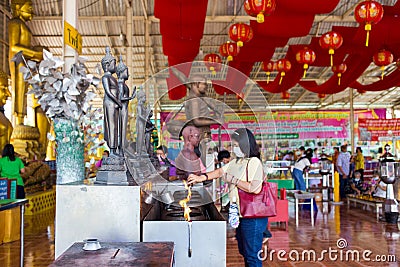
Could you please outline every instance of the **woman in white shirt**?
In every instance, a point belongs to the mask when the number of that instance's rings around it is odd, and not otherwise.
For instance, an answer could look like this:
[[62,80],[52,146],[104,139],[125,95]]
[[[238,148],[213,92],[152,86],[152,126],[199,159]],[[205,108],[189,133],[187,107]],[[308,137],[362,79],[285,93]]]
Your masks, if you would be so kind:
[[[233,151],[236,155],[236,159],[232,160],[221,168],[198,176],[193,174],[189,175],[188,180],[189,184],[195,184],[220,177],[224,177],[225,181],[229,183],[230,190],[229,195],[231,203],[237,202],[240,212],[240,205],[238,193],[238,188],[247,192],[257,194],[261,191],[264,177],[263,167],[260,158],[259,147],[256,142],[253,134],[247,128],[241,128],[234,131],[231,137],[233,144]],[[236,237],[240,254],[244,257],[246,266],[257,267],[262,267],[262,262],[258,256],[262,249],[263,233],[267,226],[268,222],[268,217],[262,218],[242,218],[239,212],[240,222],[236,230]]]

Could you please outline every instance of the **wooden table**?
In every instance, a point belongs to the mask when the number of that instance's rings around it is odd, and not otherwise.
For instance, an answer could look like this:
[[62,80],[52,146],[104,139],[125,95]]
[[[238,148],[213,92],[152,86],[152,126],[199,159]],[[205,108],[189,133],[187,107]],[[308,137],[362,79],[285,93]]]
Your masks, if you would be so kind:
[[20,207],[20,266],[24,266],[24,215],[25,207],[24,205],[29,201],[26,199],[7,199],[3,200],[0,200],[0,211],[3,211],[11,209],[16,207]]
[[174,242],[99,242],[102,248],[96,251],[87,251],[83,250],[84,242],[77,242],[70,247],[54,262],[49,266],[93,266],[97,267],[106,266],[133,266],[138,267],[173,266]]

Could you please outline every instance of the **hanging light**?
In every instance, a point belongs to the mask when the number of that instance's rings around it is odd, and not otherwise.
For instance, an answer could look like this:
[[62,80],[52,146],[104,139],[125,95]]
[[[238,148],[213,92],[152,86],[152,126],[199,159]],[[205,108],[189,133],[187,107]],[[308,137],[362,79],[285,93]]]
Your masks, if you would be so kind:
[[219,55],[214,53],[206,54],[203,60],[206,67],[211,71],[214,76],[218,70],[219,71],[221,68],[221,64],[222,60],[220,56]]
[[291,67],[291,64],[289,60],[285,59],[281,59],[277,61],[276,65],[277,71],[279,71],[281,75],[279,83],[279,85],[281,84],[284,76],[285,76],[286,72],[290,71]]
[[263,66],[263,70],[266,72],[267,76],[267,84],[268,84],[270,80],[270,76],[271,72],[276,70],[276,62],[271,61],[267,62],[266,61],[262,63]]
[[229,29],[229,35],[230,39],[236,42],[239,47],[242,47],[244,42],[249,42],[253,37],[253,32],[252,27],[244,23],[236,23],[232,25],[231,25]]
[[380,66],[382,72],[381,76],[381,80],[383,80],[385,67],[393,62],[393,54],[390,52],[384,49],[383,49],[378,52],[374,54],[373,59],[373,63],[374,61],[375,65]]
[[290,96],[289,92],[285,91],[283,92],[281,92],[281,99],[282,99],[286,102],[290,97]]
[[220,48],[220,54],[225,57],[227,57],[228,62],[229,61],[232,61],[234,56],[238,55],[239,49],[237,45],[238,44],[228,41],[227,42],[221,45]]
[[301,64],[303,64],[304,71],[303,78],[305,78],[307,70],[310,64],[314,63],[316,56],[315,52],[307,47],[304,48],[296,53],[296,61]]
[[347,65],[344,63],[343,63],[339,65],[335,65],[331,67],[332,71],[337,74],[338,80],[338,85],[340,85],[341,77],[344,72],[346,72],[347,68]]
[[276,1],[274,0],[245,0],[244,3],[244,8],[246,12],[249,16],[256,17],[258,23],[263,23],[264,21],[264,15],[268,16],[272,14],[275,10],[276,6]]
[[326,97],[326,94],[322,93],[318,93],[318,98],[322,99]]
[[339,48],[340,48],[343,43],[343,39],[341,35],[338,33],[333,31],[329,31],[321,36],[319,40],[319,43],[321,47],[325,49],[329,49],[330,58],[331,64],[332,67],[333,65],[333,55],[335,50]]
[[365,31],[367,31],[366,40],[366,44],[365,44],[368,48],[369,38],[369,32],[370,32],[372,28],[372,24],[376,24],[382,19],[384,11],[382,5],[376,1],[369,0],[360,3],[356,6],[354,14],[356,21],[361,24],[365,24]]

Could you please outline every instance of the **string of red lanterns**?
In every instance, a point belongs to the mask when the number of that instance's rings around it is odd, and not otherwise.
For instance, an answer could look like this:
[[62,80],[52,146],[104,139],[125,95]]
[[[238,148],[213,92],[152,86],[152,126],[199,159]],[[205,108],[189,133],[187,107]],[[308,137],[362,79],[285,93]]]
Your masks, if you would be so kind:
[[341,64],[332,66],[331,68],[333,72],[337,74],[338,80],[338,85],[340,85],[341,78],[342,74],[346,72],[347,68],[347,65],[344,63]]
[[382,72],[381,76],[381,80],[383,80],[385,67],[393,62],[393,54],[390,52],[384,49],[383,49],[378,52],[374,54],[373,59],[373,63],[374,61],[375,65],[380,66]]
[[279,83],[279,85],[281,84],[284,76],[285,76],[286,72],[290,71],[291,67],[291,62],[289,60],[285,59],[281,59],[276,62],[276,67],[277,71],[279,71],[281,75]]
[[339,48],[340,48],[343,43],[343,37],[338,33],[334,31],[329,31],[321,36],[319,40],[319,43],[321,47],[325,49],[329,49],[329,51],[331,62],[331,68],[333,65],[333,59],[334,51]]
[[310,64],[314,63],[315,59],[316,61],[316,56],[315,52],[307,47],[304,48],[296,53],[296,61],[301,64],[303,64],[304,71],[303,78],[305,78],[307,70]]
[[223,57],[227,57],[228,62],[229,61],[232,61],[234,56],[238,55],[239,49],[236,43],[231,42],[227,41],[227,42],[221,45],[220,48],[220,53]]
[[232,25],[231,25],[229,29],[229,35],[230,39],[236,42],[239,47],[242,47],[244,42],[249,42],[253,37],[253,32],[252,28],[248,24],[242,23],[236,23]]
[[214,76],[218,70],[219,72],[221,68],[222,59],[219,55],[214,53],[206,54],[203,60],[206,67],[211,71]]
[[274,0],[245,0],[244,3],[244,8],[246,12],[249,16],[256,17],[258,23],[263,23],[264,21],[264,15],[268,16],[272,14],[275,10],[276,6],[276,1]]
[[276,62],[271,61],[267,62],[266,61],[262,63],[263,67],[263,70],[266,72],[267,76],[267,84],[268,84],[270,80],[270,76],[271,72],[276,70],[276,64],[277,66]]
[[281,93],[281,99],[282,99],[286,102],[290,97],[290,93],[286,91],[282,92]]
[[366,44],[365,44],[368,48],[369,38],[369,32],[370,32],[372,28],[372,24],[377,24],[382,19],[383,15],[384,12],[383,7],[380,3],[377,2],[372,0],[368,0],[360,3],[356,6],[354,14],[356,21],[360,23],[361,24],[365,24],[366,38]]

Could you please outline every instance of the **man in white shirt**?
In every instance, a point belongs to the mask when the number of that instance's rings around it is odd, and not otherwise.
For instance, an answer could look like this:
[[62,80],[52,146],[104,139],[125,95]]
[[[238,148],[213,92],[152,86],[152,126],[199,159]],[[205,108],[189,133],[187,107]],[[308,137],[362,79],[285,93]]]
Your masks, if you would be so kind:
[[342,145],[341,148],[341,152],[338,157],[337,160],[337,168],[339,173],[340,189],[339,187],[340,195],[341,199],[342,199],[346,198],[345,189],[348,184],[349,180],[348,178],[350,170],[350,159],[351,155],[347,151],[347,145]]
[[306,151],[302,145],[299,149],[302,153],[302,154],[297,160],[294,166],[293,173],[295,188],[297,190],[305,191],[306,190],[306,186],[303,175],[304,170],[311,165],[310,161],[309,160],[306,156],[304,152]]

